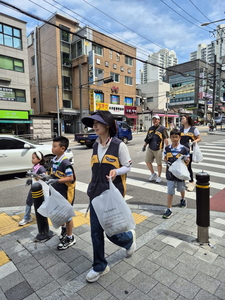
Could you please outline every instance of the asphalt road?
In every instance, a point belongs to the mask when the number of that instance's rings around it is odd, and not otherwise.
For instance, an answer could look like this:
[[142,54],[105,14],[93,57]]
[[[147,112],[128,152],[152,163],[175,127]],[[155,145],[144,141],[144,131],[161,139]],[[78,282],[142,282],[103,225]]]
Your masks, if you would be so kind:
[[[160,185],[147,181],[150,175],[144,162],[144,155],[141,151],[145,134],[140,133],[138,134],[134,134],[133,140],[129,142],[128,147],[133,162],[131,167],[136,169],[128,174],[128,180],[135,183],[133,184],[127,184],[127,194],[131,197],[127,203],[136,204],[166,205],[166,182],[165,178]],[[29,187],[25,187],[25,180],[26,182],[25,174],[16,174],[8,176],[0,176],[0,207],[8,207],[21,206],[25,205],[25,202]],[[74,168],[76,173],[77,181],[85,184],[89,183],[91,177],[90,164],[90,159],[92,152],[92,150],[73,142],[69,145],[73,152],[75,161]],[[206,128],[200,128],[202,135],[202,140],[201,145],[211,145],[218,142],[221,140],[221,146],[225,146],[225,136],[214,136],[206,134],[207,130]],[[75,203],[84,204],[88,204],[88,197],[84,191],[76,190],[76,198]],[[212,170],[213,172],[224,173],[224,169],[218,168],[215,167],[212,160],[212,166],[207,166],[206,170]],[[188,202],[188,208],[195,208],[196,201],[191,198]],[[224,178],[217,178],[213,180],[224,185]],[[179,196],[174,196],[174,205],[179,204]],[[220,190],[211,189],[210,194],[213,195]],[[21,178],[21,180],[13,178],[16,176]],[[164,192],[160,191],[164,186]],[[207,160],[207,165],[211,162]],[[218,162],[215,164],[218,166]],[[142,170],[140,172],[136,170]]]

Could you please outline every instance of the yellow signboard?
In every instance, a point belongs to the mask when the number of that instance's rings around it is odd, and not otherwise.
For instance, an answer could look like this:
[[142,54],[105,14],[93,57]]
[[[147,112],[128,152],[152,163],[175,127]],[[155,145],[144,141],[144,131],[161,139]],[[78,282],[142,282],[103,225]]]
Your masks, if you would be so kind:
[[101,110],[108,111],[109,105],[108,103],[102,103],[96,102],[96,110]]
[[94,112],[96,110],[94,96],[94,90],[90,89],[89,92],[89,98],[90,108],[90,112]]

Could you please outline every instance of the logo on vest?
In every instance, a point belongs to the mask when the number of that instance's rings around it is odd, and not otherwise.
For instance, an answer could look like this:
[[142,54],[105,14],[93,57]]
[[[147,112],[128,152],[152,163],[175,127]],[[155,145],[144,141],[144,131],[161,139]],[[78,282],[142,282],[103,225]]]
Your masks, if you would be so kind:
[[112,158],[105,156],[107,157],[105,157],[107,161],[111,162],[115,162],[116,160],[117,159],[112,159]]

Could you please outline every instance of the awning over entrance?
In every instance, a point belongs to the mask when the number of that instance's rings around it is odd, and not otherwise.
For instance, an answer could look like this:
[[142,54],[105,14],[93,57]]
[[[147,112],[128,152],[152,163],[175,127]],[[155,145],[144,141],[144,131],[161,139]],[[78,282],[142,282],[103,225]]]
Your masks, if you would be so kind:
[[124,115],[128,118],[133,119],[137,119],[139,117],[136,115],[132,115],[134,116],[130,115]]
[[158,114],[156,115],[160,116],[164,117],[162,116],[167,117],[167,116],[170,117],[179,117],[179,115],[171,114],[166,115],[168,114]]

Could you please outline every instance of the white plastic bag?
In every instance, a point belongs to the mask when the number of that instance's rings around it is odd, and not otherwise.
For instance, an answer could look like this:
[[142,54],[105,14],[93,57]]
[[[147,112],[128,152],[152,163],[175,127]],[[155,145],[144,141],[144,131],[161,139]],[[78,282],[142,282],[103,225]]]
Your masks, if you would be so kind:
[[100,223],[106,234],[110,237],[116,234],[118,234],[126,231],[130,231],[131,229],[135,229],[135,223],[130,209],[126,202],[119,191],[112,182],[111,177],[109,180],[109,189],[105,191],[100,195],[96,197],[92,200],[92,204],[97,216]]
[[180,157],[169,167],[169,171],[177,178],[181,180],[190,180],[190,175],[188,170],[187,167],[182,159],[182,157]]
[[198,143],[194,143],[193,146],[193,148],[192,161],[198,163],[202,161],[203,160],[203,156],[200,149],[198,145]]
[[50,218],[51,221],[54,228],[58,228],[66,222],[71,217],[75,216],[74,210],[70,203],[58,192],[50,185],[49,186],[50,196],[46,197],[45,200],[42,204],[37,210],[40,214],[46,217]]

